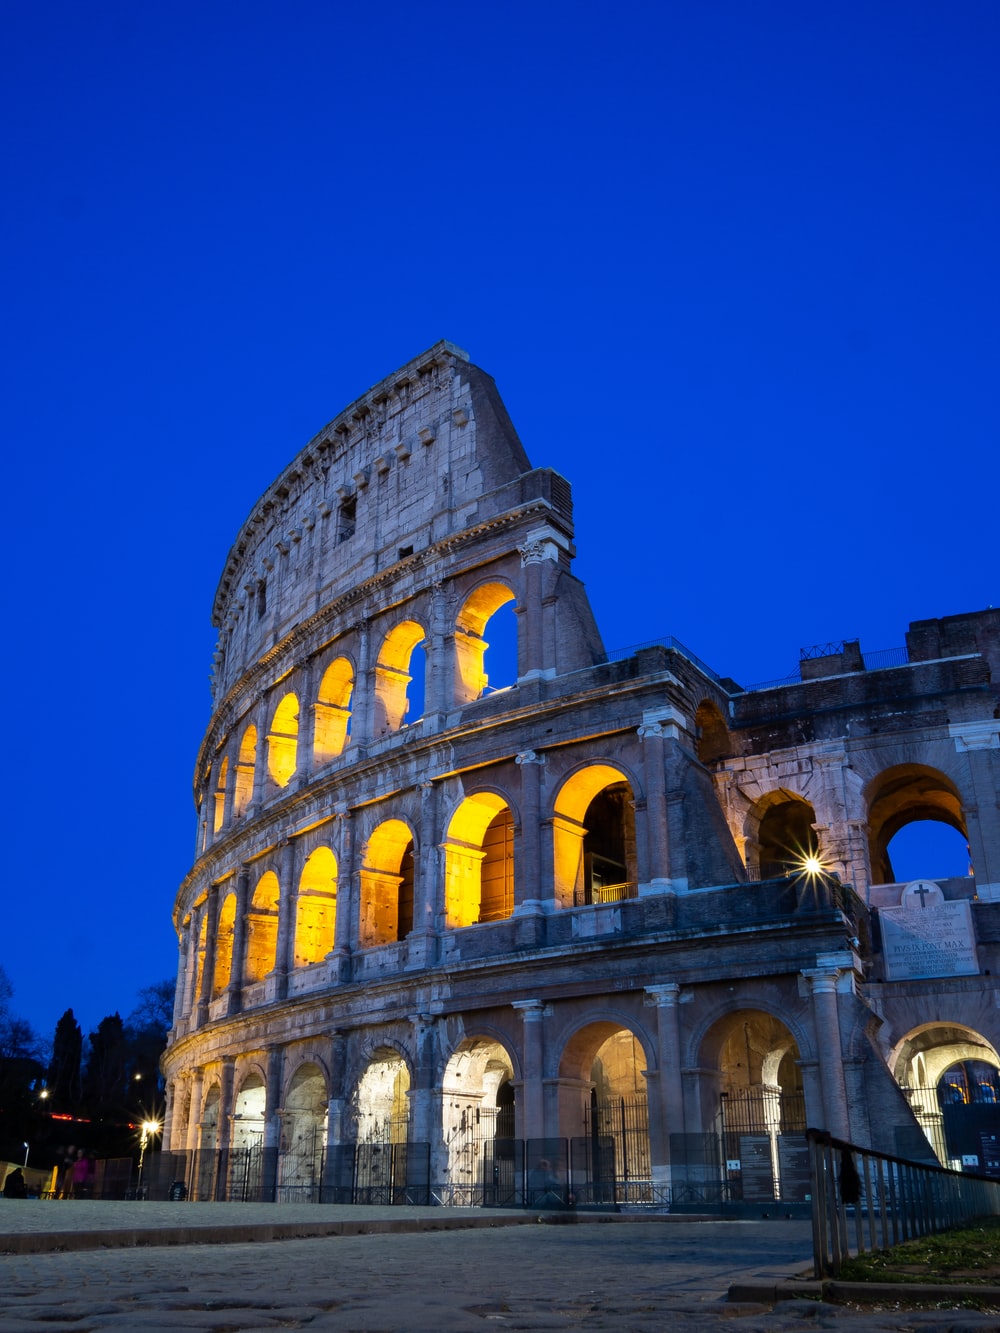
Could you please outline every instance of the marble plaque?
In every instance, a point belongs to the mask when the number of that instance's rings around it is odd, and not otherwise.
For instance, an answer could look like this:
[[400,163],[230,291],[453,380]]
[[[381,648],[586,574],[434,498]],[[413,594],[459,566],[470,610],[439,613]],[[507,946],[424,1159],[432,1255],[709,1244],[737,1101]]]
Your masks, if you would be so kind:
[[901,980],[978,974],[979,969],[969,901],[945,901],[938,886],[928,881],[918,881],[903,890],[901,907],[880,909],[884,961],[888,980]]

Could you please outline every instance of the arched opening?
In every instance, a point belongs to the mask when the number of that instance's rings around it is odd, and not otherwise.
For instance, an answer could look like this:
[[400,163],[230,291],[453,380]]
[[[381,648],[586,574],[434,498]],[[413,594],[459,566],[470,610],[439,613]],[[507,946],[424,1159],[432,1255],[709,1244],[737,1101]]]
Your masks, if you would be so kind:
[[623,773],[610,765],[596,764],[577,772],[563,785],[556,802],[553,824],[555,896],[557,906],[568,907],[615,902],[635,897],[637,892],[636,853],[632,790]]
[[297,902],[294,950],[294,967],[303,967],[321,961],[333,950],[334,942],[337,893],[337,864],[333,853],[328,847],[322,846],[313,851],[305,862],[300,879]]
[[890,839],[887,849],[887,862],[896,883],[907,884],[919,879],[938,881],[951,878],[967,878],[971,873],[969,846],[964,834],[948,823],[938,820],[916,820],[905,825]]
[[703,1042],[701,1065],[706,1071],[717,1070],[717,1077],[703,1076],[703,1125],[714,1125],[716,1166],[729,1196],[757,1202],[778,1199],[803,1201],[809,1194],[805,1134],[806,1118],[797,1044],[789,1029],[773,1015],[757,1010],[740,1010],[717,1021]]
[[406,1184],[406,1153],[409,1123],[409,1102],[410,1074],[405,1059],[392,1048],[384,1047],[375,1052],[356,1090],[353,1107],[357,1126],[354,1201],[358,1203],[391,1203],[399,1201]]
[[240,817],[253,799],[254,776],[256,762],[257,740],[257,731],[255,726],[249,725],[244,732],[239,749],[235,780],[233,811],[234,817]]
[[1000,1080],[1000,1059],[993,1044],[976,1031],[961,1024],[931,1023],[912,1030],[895,1048],[890,1058],[890,1067],[928,1141],[942,1165],[988,1174],[1000,1174]]
[[349,740],[351,711],[350,707],[353,689],[353,668],[345,657],[337,657],[327,668],[323,676],[314,710],[315,718],[314,755],[316,766],[321,766],[341,754]]
[[245,1078],[235,1099],[232,1121],[228,1199],[232,1201],[259,1201],[262,1197],[266,1090],[263,1078],[255,1070]]
[[231,892],[226,895],[220,910],[217,924],[213,989],[213,997],[218,997],[224,992],[230,983],[236,910],[236,894]]
[[225,811],[226,789],[228,776],[228,757],[223,756],[219,766],[214,801],[214,825],[213,830],[216,834],[222,829],[224,821]]
[[732,755],[732,743],[727,725],[718,707],[711,701],[703,700],[696,711],[695,722],[697,738],[697,757],[704,764],[710,764]]
[[414,651],[425,639],[424,629],[416,622],[407,620],[398,625],[386,636],[377,660],[375,675],[375,704],[374,735],[379,737],[398,730],[404,723],[411,724],[421,718],[423,711],[423,657],[418,662],[414,660]]
[[[954,784],[942,772],[920,765],[900,765],[885,771],[870,783],[866,791],[868,814],[870,865],[873,884],[893,884],[919,878],[936,878],[922,872],[901,878],[889,854],[890,843],[895,846],[899,832],[908,826],[930,823],[949,827],[957,832],[966,848],[968,835],[960,795]],[[962,864],[952,855],[946,863],[953,869]],[[957,871],[968,875],[970,869],[966,855],[964,871]],[[914,861],[907,857],[908,868],[912,868]]]
[[517,1149],[515,1143],[515,1100],[513,1064],[507,1051],[497,1041],[478,1037],[465,1039],[446,1065],[442,1086],[442,1133],[447,1152],[445,1175],[449,1192],[448,1203],[455,1206],[516,1206],[518,1199]]
[[449,823],[445,846],[445,906],[447,927],[456,928],[478,923],[505,919],[513,913],[514,900],[513,817],[503,798],[491,792],[480,792],[464,798]]
[[[645,1072],[648,1063],[644,1048],[635,1033],[610,1021],[592,1023],[575,1033],[566,1046],[560,1065],[560,1131],[571,1144],[570,1188],[578,1202],[636,1204],[652,1202],[652,1171]],[[536,1160],[528,1174],[529,1204],[536,1207],[540,1201],[530,1195],[540,1188],[553,1192],[537,1175],[532,1186],[532,1173],[545,1169]],[[547,1144],[546,1160],[556,1176],[553,1144]]]
[[[505,584],[490,582],[475,589],[465,601],[456,619],[455,646],[455,680],[456,702],[462,704],[478,699],[489,689],[495,690],[516,683],[518,673],[517,652],[517,623],[513,608],[514,594]],[[490,643],[485,636],[488,624],[490,629]],[[506,607],[506,614],[498,614]]]
[[280,1166],[278,1177],[278,1202],[319,1202],[327,1134],[328,1110],[328,1095],[323,1071],[315,1064],[306,1062],[296,1070],[287,1088],[283,1105]]
[[210,1200],[215,1198],[217,1186],[219,1124],[221,1109],[221,1089],[216,1082],[207,1091],[201,1113],[199,1143],[199,1151],[196,1157],[193,1192],[195,1199]]
[[373,947],[403,940],[413,927],[414,860],[412,835],[408,826],[399,820],[389,820],[377,827],[366,846],[360,875],[361,889],[359,936],[362,947]]
[[752,874],[756,870],[761,880],[800,873],[806,858],[820,856],[819,841],[813,826],[816,821],[813,806],[797,794],[781,790],[770,794],[757,804],[749,822],[751,835],[756,822],[756,835],[748,838],[748,868]]
[[299,721],[299,702],[297,696],[290,692],[284,696],[276,708],[267,740],[267,755],[268,773],[277,786],[285,788],[296,771]]
[[245,969],[245,980],[249,983],[261,981],[274,969],[276,962],[277,933],[279,904],[279,882],[274,872],[268,871],[262,875],[254,891],[248,916],[248,922]]

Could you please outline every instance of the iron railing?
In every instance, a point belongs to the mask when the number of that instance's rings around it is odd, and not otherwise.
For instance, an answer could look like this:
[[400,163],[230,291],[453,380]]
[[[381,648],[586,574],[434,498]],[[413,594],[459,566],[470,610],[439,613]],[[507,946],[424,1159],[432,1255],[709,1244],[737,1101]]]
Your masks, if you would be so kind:
[[888,1248],[921,1236],[949,1229],[983,1216],[1000,1214],[1000,1180],[919,1163],[862,1148],[820,1131],[808,1130],[812,1199],[812,1222],[815,1277],[839,1274],[845,1260],[853,1254]]

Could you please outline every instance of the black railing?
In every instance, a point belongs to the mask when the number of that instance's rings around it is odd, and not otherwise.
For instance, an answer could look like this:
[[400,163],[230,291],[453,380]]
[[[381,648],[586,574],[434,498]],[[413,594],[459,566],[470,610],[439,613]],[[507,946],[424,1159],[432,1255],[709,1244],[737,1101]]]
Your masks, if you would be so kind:
[[899,1158],[847,1143],[823,1132],[808,1129],[812,1201],[812,1218],[815,1277],[837,1276],[849,1255],[887,1248],[985,1216],[1000,1214],[1000,1181]]

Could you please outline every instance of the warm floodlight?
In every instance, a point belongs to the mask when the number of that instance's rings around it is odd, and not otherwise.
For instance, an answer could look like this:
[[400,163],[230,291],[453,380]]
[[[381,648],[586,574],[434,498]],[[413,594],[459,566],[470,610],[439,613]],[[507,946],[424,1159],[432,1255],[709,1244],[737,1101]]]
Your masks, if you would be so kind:
[[802,866],[803,871],[808,874],[814,875],[822,872],[823,868],[821,861],[816,855],[808,855],[803,859]]

